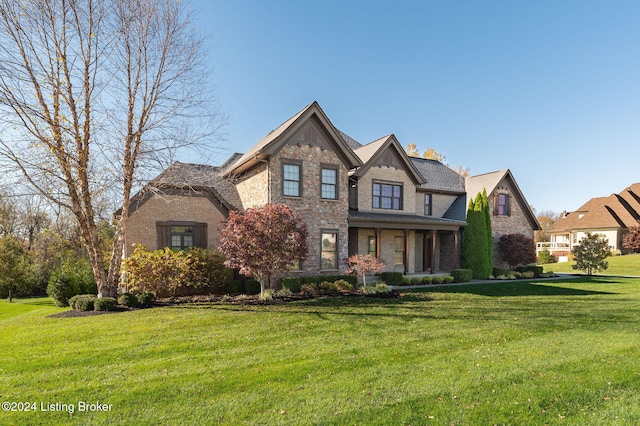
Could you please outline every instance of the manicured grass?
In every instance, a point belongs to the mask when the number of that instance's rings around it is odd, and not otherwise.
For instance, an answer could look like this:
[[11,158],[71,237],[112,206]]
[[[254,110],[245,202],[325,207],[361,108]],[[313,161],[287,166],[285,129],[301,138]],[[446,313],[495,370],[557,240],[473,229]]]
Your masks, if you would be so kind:
[[[640,254],[630,254],[632,255],[617,256],[613,256],[606,258],[609,265],[607,270],[597,273],[599,274],[625,276],[640,276]],[[544,271],[550,271],[564,273],[572,273],[583,274],[584,272],[572,269],[572,265],[576,262],[563,262],[541,265],[544,267]]]
[[[411,424],[415,425],[506,424],[619,425],[640,424],[640,279],[584,278],[571,280],[510,282],[432,288],[407,293],[399,300],[350,297],[311,300],[270,306],[198,305],[159,308],[81,318],[45,318],[48,314],[62,310],[33,300],[12,305],[12,314],[5,315],[8,304],[0,301],[0,401],[36,401],[37,412],[0,412],[0,424],[134,424],[138,425],[201,424],[363,424]],[[81,402],[112,404],[110,412],[42,412],[39,404],[75,404]]]

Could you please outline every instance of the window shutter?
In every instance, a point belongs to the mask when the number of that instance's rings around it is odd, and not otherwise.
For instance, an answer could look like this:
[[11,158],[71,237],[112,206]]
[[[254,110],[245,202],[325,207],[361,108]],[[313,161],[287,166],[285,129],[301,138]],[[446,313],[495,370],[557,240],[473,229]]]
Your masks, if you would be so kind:
[[156,222],[157,238],[157,249],[161,249],[169,246],[170,234],[170,226],[168,222]]
[[202,248],[208,248],[207,235],[207,223],[196,223],[194,229],[194,246]]
[[499,194],[495,193],[497,194],[494,194],[494,216],[498,216],[499,214]]
[[510,196],[507,194],[505,194],[505,215],[510,216]]

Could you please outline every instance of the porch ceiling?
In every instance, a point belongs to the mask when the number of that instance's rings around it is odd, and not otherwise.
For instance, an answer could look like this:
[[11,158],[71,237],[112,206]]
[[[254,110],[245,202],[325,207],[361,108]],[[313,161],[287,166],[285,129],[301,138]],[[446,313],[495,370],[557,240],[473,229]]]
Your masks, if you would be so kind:
[[458,230],[466,225],[466,221],[461,221],[443,218],[405,214],[393,214],[353,211],[349,211],[349,226],[357,228],[374,228],[397,229],[428,230],[444,230],[453,231]]

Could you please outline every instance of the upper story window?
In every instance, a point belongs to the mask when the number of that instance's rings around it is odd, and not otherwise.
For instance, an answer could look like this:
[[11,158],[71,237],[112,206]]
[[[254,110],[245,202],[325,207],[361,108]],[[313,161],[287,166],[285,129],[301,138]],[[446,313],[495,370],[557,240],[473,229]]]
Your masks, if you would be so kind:
[[170,226],[170,248],[174,250],[185,250],[189,248],[194,246],[194,226],[176,225],[178,226]]
[[324,168],[324,166],[321,170],[321,198],[326,199],[338,199],[338,170],[334,168]]
[[425,194],[424,205],[424,215],[427,216],[431,216],[432,214],[432,207],[433,209],[432,202],[432,194]]
[[379,183],[373,182],[373,208],[397,210],[402,210],[402,185]]
[[294,164],[285,163],[283,166],[283,196],[292,196],[297,197],[301,196],[301,183],[302,177],[300,164]]
[[500,193],[496,195],[495,208],[494,214],[500,216],[506,216],[510,215],[509,195],[504,193]]

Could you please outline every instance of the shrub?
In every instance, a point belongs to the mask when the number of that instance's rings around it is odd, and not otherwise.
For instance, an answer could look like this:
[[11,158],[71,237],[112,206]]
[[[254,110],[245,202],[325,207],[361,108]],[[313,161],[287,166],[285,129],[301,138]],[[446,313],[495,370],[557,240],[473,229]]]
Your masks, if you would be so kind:
[[234,280],[230,281],[227,287],[228,293],[231,294],[239,294],[243,292],[244,286],[242,281],[240,280]]
[[440,284],[444,283],[444,277],[441,275],[436,275],[432,277],[432,284]]
[[304,294],[311,295],[317,295],[319,291],[318,288],[318,284],[314,283],[306,283],[301,285],[300,292]]
[[542,266],[534,265],[526,265],[522,266],[515,267],[515,271],[520,272],[531,272],[535,275],[533,276],[538,276],[543,272],[543,268]]
[[111,297],[103,297],[95,300],[94,305],[96,311],[115,311],[118,303],[116,299]]
[[76,281],[73,280],[68,277],[62,277],[62,276],[49,282],[47,289],[47,293],[53,300],[55,305],[60,307],[69,306],[69,299],[74,296],[80,294],[80,288]]
[[343,279],[334,282],[334,283],[337,287],[339,291],[349,291],[353,289],[353,284]]
[[365,288],[364,289],[364,294],[374,294],[387,293],[391,292],[391,290],[390,286],[383,282],[375,282],[374,284]]
[[539,252],[538,251],[537,258],[537,263],[540,264],[545,264],[556,263],[556,259],[551,253],[549,250],[546,249]]
[[402,285],[403,283],[403,276],[401,272],[382,272],[380,275],[381,280],[387,284],[390,285]]
[[151,306],[155,301],[156,297],[154,293],[144,292],[137,295],[138,306],[145,307]]
[[423,284],[427,284],[427,285],[432,283],[432,276],[428,275],[421,277],[421,283]]
[[294,293],[289,289],[285,287],[277,291],[275,294],[276,297],[284,298],[289,296]]
[[231,277],[232,271],[224,266],[224,258],[219,252],[200,248],[193,248],[186,251],[174,251],[167,247],[156,251],[150,251],[140,245],[136,245],[134,251],[123,263],[123,269],[127,272],[129,288],[133,291],[153,292],[157,294],[174,294],[181,288],[206,288],[218,293],[224,292]]
[[250,295],[257,294],[261,293],[261,289],[260,282],[259,282],[255,280],[248,280],[244,282],[244,291],[245,293]]
[[473,276],[473,271],[469,269],[455,269],[451,271],[451,275],[453,276],[455,282],[468,282],[472,280]]
[[455,279],[452,275],[445,275],[447,276],[443,276],[444,283],[453,283]]
[[302,285],[302,281],[300,277],[285,277],[280,280],[280,285],[282,289],[287,289],[294,293],[300,292],[300,286]]
[[75,302],[73,308],[78,311],[89,311],[94,310],[95,305],[95,301],[97,300],[96,296],[92,295],[84,294],[86,295],[79,295],[78,300],[77,298]]
[[536,261],[535,243],[532,239],[522,234],[508,234],[501,237],[498,242],[498,246],[502,259],[512,268],[518,265],[527,265]]
[[[92,294],[80,294],[72,297],[68,300],[68,304],[72,309],[81,311],[94,310],[93,302],[96,298],[96,296]],[[91,302],[88,304],[84,302],[78,303],[80,299],[91,299]],[[78,306],[83,307],[82,309]]]
[[273,300],[275,293],[275,291],[271,289],[265,289],[260,295],[260,300],[266,300],[264,301]]
[[402,285],[408,286],[412,284],[412,281],[410,277],[404,276],[402,278]]
[[522,278],[526,279],[530,279],[535,277],[535,275],[533,271],[524,271],[526,272],[522,272]]
[[503,268],[495,267],[494,266],[492,275],[496,277],[498,277],[504,275],[505,277],[509,275],[511,272],[511,270],[507,268]]
[[324,281],[319,284],[318,285],[318,289],[320,293],[325,294],[330,294],[337,293],[339,290],[338,285],[334,282],[333,282]]
[[118,304],[129,307],[137,307],[138,305],[138,299],[134,294],[130,293],[122,293],[118,298]]
[[418,285],[422,284],[422,279],[419,277],[411,277],[410,281],[411,285]]
[[[509,275],[508,277],[511,279],[521,279],[522,277],[522,272],[514,271],[512,271]],[[513,278],[510,277],[513,276]]]

